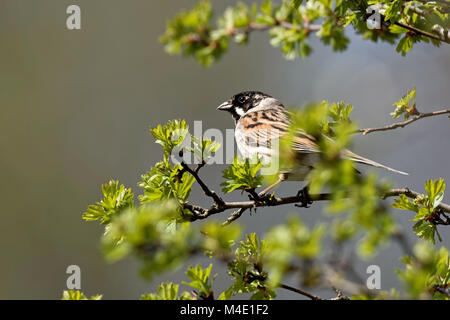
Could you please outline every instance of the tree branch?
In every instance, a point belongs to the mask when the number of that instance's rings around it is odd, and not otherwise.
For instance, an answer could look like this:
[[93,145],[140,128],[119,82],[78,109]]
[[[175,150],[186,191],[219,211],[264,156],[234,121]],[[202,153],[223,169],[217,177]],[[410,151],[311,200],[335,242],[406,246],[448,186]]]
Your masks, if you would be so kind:
[[[261,207],[276,206],[287,204],[304,203],[305,201],[302,195],[298,195],[294,196],[284,197],[280,198],[276,197],[271,197],[271,199],[261,201],[255,200],[235,202],[230,202],[216,203],[208,209],[198,206],[185,203],[183,206],[194,214],[190,217],[191,221],[204,219],[212,215],[231,209],[240,209],[232,214],[225,224],[228,224],[240,217],[246,209]],[[314,201],[322,201],[331,199],[332,195],[327,193],[322,194],[317,194],[309,195],[310,199]]]
[[450,298],[450,291],[449,287],[438,285],[434,285],[431,289],[431,290],[439,292],[444,295]]
[[450,114],[450,109],[445,109],[447,110],[443,110],[427,113],[420,113],[412,118],[406,121],[395,123],[387,126],[376,128],[367,128],[358,130],[358,132],[362,133],[365,135],[372,132],[381,131],[386,131],[404,127],[418,120],[423,118],[441,115],[446,114]]
[[[406,187],[407,188],[399,189],[392,189],[384,194],[382,198],[384,199],[388,197],[398,196],[402,194],[406,195],[409,198],[414,199],[421,195],[421,194],[418,193]],[[440,203],[437,207],[439,209],[443,212],[450,213],[450,205],[444,203]]]
[[[280,26],[286,29],[290,29],[301,28],[309,33],[310,32],[315,32],[321,29],[322,25],[318,24],[311,24],[306,22],[301,26],[282,21],[276,21],[275,24],[258,24],[251,22],[245,27],[240,28],[236,28],[230,27],[227,31],[228,36],[235,36],[239,34],[244,34],[248,35],[251,31],[266,31],[271,29],[277,26]],[[189,36],[189,42],[205,42],[205,38],[198,34],[194,33]]]
[[313,294],[307,292],[303,290],[289,286],[284,284],[280,284],[279,287],[285,289],[299,294],[307,297],[311,299],[312,300],[323,300],[322,298]]
[[[233,202],[227,202],[222,200],[215,192],[211,190],[202,182],[204,186],[202,188],[205,192],[205,194],[210,194],[213,199],[217,198],[221,200],[221,202],[216,202],[208,209],[200,206],[184,203],[184,208],[190,211],[193,215],[185,217],[192,221],[205,219],[212,215],[223,212],[230,209],[239,209],[231,214],[230,217],[222,224],[227,225],[240,217],[245,210],[260,207],[278,206],[288,204],[304,203],[305,201],[301,193],[295,196],[282,197],[280,198],[272,196],[269,200],[256,200]],[[437,207],[437,214],[432,223],[444,225],[450,225],[450,217],[446,216],[445,213],[450,213],[450,205],[441,202]],[[383,199],[396,196],[403,194],[410,198],[414,199],[421,195],[417,192],[413,191],[408,188],[401,189],[392,189],[380,196]],[[309,195],[309,198],[314,201],[322,201],[331,200],[332,194],[326,193],[321,194],[315,194]],[[193,177],[195,177],[201,181],[197,174]]]
[[205,194],[206,195],[212,198],[216,204],[220,206],[225,204],[223,200],[219,197],[215,191],[209,189],[199,176],[198,173],[201,167],[202,167],[206,164],[203,162],[197,166],[199,167],[194,170],[191,169],[186,163],[182,162],[181,161],[181,165],[183,169],[183,170],[179,172],[178,176],[180,179],[183,173],[183,172],[187,172],[191,174],[195,179],[202,189]]
[[417,28],[400,22],[395,22],[394,24],[401,27],[406,29],[416,34],[424,36],[429,38],[432,39],[444,42],[450,44],[450,40],[448,34],[447,35],[439,33],[437,34],[430,33],[426,31]]

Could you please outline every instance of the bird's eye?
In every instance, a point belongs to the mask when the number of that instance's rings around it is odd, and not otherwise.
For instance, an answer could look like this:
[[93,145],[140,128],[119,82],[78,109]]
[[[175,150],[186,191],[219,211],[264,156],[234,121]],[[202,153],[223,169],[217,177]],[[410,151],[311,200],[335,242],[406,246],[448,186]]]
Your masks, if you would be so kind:
[[238,100],[240,103],[244,103],[246,100],[247,99],[243,96],[242,96],[238,98]]

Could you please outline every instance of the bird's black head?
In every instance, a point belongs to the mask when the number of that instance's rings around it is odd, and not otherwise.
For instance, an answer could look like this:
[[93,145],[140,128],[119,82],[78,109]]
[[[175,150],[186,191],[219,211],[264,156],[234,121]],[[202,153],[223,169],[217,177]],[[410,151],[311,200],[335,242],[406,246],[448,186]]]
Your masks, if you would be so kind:
[[248,111],[253,108],[257,107],[263,99],[272,97],[271,96],[259,91],[247,91],[236,94],[227,101],[221,104],[217,109],[230,112],[235,120],[237,121]]

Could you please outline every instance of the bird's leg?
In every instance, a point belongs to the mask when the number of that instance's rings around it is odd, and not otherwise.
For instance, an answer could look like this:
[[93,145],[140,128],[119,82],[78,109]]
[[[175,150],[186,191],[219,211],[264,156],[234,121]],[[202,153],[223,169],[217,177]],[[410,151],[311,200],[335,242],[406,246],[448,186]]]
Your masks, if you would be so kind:
[[277,186],[282,182],[286,180],[286,179],[285,175],[280,175],[277,181],[268,187],[258,194],[258,195],[260,198],[265,196],[268,191],[269,193],[269,191]]
[[308,208],[308,205],[312,204],[313,202],[311,198],[310,197],[308,189],[308,185],[307,184],[304,188],[298,191],[297,196],[300,199],[301,203],[302,204],[295,204],[296,207],[301,207]]
[[250,189],[246,190],[248,192],[248,196],[250,200],[255,202],[256,203],[263,203],[267,205],[269,205],[271,204],[273,199],[273,195],[266,195],[268,194],[262,195],[256,193],[254,189]]
[[277,181],[259,193],[256,193],[254,189],[245,190],[249,193],[249,199],[256,202],[265,203],[270,205],[273,201],[273,199],[274,199],[272,194],[267,194],[269,191],[278,185],[285,180],[287,179],[284,175],[280,175]]

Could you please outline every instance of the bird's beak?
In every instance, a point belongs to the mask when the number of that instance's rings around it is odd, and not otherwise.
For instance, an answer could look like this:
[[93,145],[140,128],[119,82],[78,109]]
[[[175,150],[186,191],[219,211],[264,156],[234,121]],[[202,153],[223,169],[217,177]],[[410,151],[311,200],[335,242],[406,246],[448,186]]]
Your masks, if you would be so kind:
[[227,111],[231,109],[232,108],[232,104],[228,101],[227,101],[223,103],[217,107],[218,110]]

